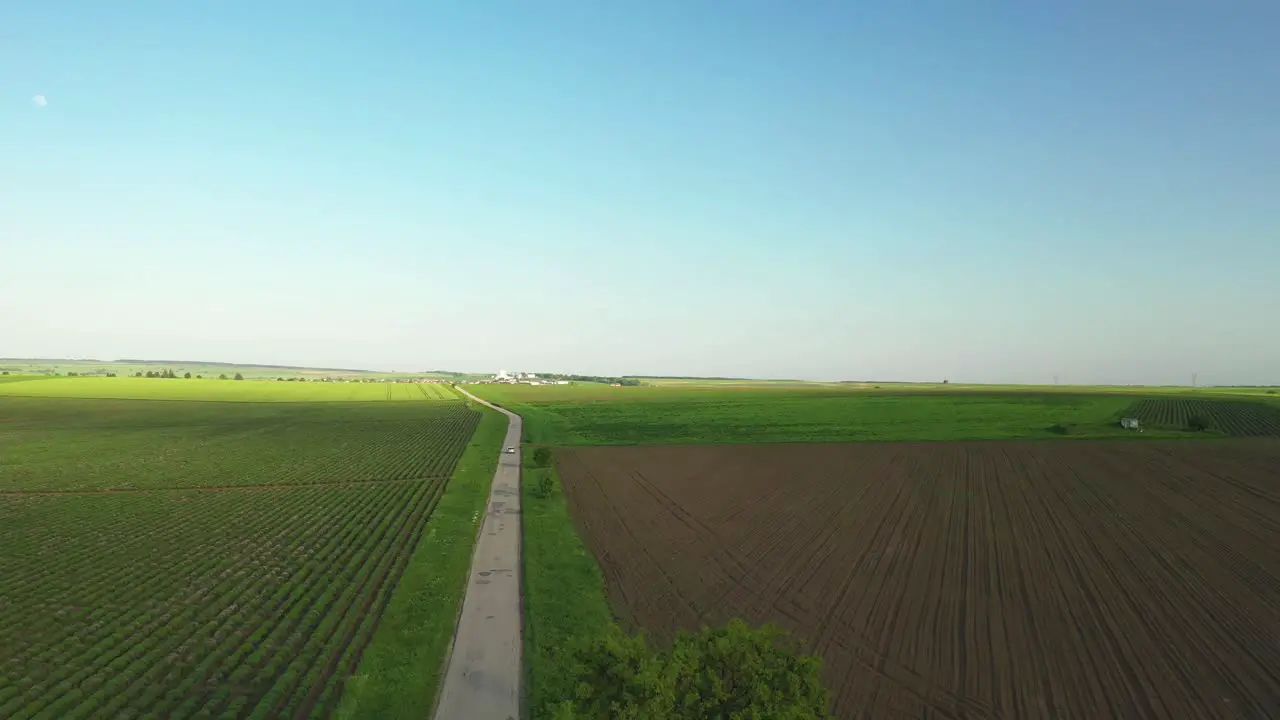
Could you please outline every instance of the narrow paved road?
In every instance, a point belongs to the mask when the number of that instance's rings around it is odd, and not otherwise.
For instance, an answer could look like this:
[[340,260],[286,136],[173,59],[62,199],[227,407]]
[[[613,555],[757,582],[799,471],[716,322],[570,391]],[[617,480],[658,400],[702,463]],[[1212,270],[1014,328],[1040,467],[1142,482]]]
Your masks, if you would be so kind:
[[[439,720],[516,720],[520,717],[522,667],[521,534],[519,490],[522,422],[521,417],[484,401],[459,388],[467,397],[507,415],[508,427],[493,482],[485,517],[473,556],[470,576],[435,717]],[[515,448],[515,454],[505,453],[507,447]]]

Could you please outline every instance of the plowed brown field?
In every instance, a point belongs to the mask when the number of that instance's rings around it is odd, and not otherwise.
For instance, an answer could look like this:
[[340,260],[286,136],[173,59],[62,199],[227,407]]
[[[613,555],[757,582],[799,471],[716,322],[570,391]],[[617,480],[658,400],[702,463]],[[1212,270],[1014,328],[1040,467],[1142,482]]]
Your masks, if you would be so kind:
[[755,622],[773,621],[803,638],[823,658],[836,716],[844,718],[1262,718],[1280,714],[1280,441],[1070,442],[622,447],[561,449],[557,463],[576,522],[600,563],[616,613],[658,637],[739,616]]

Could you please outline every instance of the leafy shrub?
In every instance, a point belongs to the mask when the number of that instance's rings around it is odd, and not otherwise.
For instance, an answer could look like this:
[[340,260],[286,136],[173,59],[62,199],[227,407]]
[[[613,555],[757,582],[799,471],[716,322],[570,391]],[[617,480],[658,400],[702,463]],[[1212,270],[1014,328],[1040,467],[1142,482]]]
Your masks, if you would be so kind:
[[669,651],[650,650],[642,637],[629,637],[616,627],[605,636],[578,643],[567,651],[562,661],[564,686],[550,696],[565,698],[545,713],[556,720],[667,718],[675,720],[711,718],[808,720],[827,717],[828,696],[820,681],[821,662],[816,656],[804,655],[782,631],[771,625],[755,629],[736,619],[723,628],[705,628],[698,634],[680,634]]
[[551,456],[551,452],[549,448],[545,447],[537,447],[533,454],[533,460],[535,465],[539,467],[545,467],[550,464]]
[[538,478],[534,487],[533,492],[534,496],[541,499],[544,499],[551,496],[555,488],[554,480],[549,473],[541,473]]
[[1198,415],[1193,415],[1187,418],[1187,426],[1190,430],[1197,431],[1204,431],[1208,426],[1207,421],[1202,417]]
[[1047,427],[1048,432],[1059,435],[1065,435],[1069,434],[1069,430],[1067,426],[1060,423]]

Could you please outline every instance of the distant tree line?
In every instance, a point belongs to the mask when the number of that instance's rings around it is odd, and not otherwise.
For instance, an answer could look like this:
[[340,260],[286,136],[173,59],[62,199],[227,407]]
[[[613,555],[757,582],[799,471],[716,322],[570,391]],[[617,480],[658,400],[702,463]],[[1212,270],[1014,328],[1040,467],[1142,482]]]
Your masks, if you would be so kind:
[[[167,369],[160,371],[138,371],[134,373],[134,377],[159,378],[178,378],[179,376],[172,369]],[[185,372],[181,377],[184,379],[192,379],[193,375],[189,372]],[[203,375],[195,375],[195,379],[203,379]],[[108,376],[115,376],[115,373],[108,373]]]
[[642,384],[638,378],[626,377],[590,376],[586,375],[545,373],[535,373],[540,379],[555,380],[566,380],[574,382],[587,382],[607,384],[618,384],[624,386],[638,386]]
[[153,371],[149,370],[144,373],[140,371],[136,373],[135,377],[160,378],[176,378],[178,377],[175,372],[170,369],[166,369],[161,371]]

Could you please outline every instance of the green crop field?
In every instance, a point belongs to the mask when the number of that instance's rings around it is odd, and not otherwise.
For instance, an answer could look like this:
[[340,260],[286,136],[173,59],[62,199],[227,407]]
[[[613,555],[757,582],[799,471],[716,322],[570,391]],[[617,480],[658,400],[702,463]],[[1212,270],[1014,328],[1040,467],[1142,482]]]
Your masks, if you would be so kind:
[[[173,717],[327,717],[337,709],[346,679],[356,674],[385,607],[400,624],[394,638],[375,641],[370,649],[411,642],[419,671],[437,676],[465,580],[474,535],[505,424],[496,413],[475,409],[453,392],[424,396],[425,385],[391,384],[350,385],[115,378],[62,378],[5,382],[4,388],[27,386],[23,394],[0,393],[0,718]],[[384,393],[377,401],[347,402],[321,394],[367,389]],[[96,399],[112,382],[129,393],[170,400]],[[404,602],[392,597],[402,575],[413,579]],[[246,401],[228,403],[222,388],[230,386]],[[417,395],[386,403],[387,389]],[[482,416],[497,423],[472,439]],[[51,388],[46,397],[35,397],[35,385]],[[459,485],[449,479],[456,467],[465,478]],[[429,531],[438,520],[447,537]],[[188,400],[172,398],[178,387]]]
[[367,609],[389,588],[397,560],[403,557],[445,484],[439,480],[316,488],[283,488],[230,492],[160,492],[90,496],[49,495],[5,498],[0,504],[0,521],[5,528],[3,592],[7,604],[0,630],[0,717],[122,717],[127,710],[163,717],[253,713],[267,717],[292,716],[302,708],[330,702],[354,657],[348,654],[374,626]]
[[480,414],[461,401],[402,403],[212,403],[12,397],[0,396],[0,492],[42,490],[75,491],[380,481],[448,477],[466,445]]
[[454,381],[484,377],[445,371],[374,371],[351,369],[317,368],[190,361],[101,360],[30,359],[0,358],[0,377],[5,372],[46,377],[67,376],[73,373],[80,376],[106,376],[108,372],[120,376],[132,376],[138,372],[173,370],[179,377],[189,372],[193,376],[202,375],[206,378],[216,378],[222,374],[232,377],[238,372],[246,379],[323,379],[381,380],[400,378],[430,378]]
[[49,379],[45,376],[17,375],[0,375],[0,385],[12,383]]
[[390,400],[394,401],[455,400],[460,398],[449,385],[436,383],[345,382],[295,382],[260,380],[174,379],[119,377],[50,377],[28,376],[25,382],[10,382],[0,385],[0,395],[21,396],[138,399],[203,400],[246,402],[340,402]]
[[1173,428],[1186,429],[1195,422],[1202,424],[1204,430],[1240,437],[1255,436],[1280,436],[1280,406],[1257,402],[1179,397],[1144,399],[1133,406],[1125,413],[1141,420],[1150,428]]
[[[788,386],[726,389],[719,386],[614,387],[586,384],[574,386],[474,385],[475,394],[524,415],[527,441],[555,445],[598,445],[680,443],[828,442],[892,440],[949,440],[1130,437],[1134,434],[1119,427],[1118,420],[1133,403],[1134,397],[1119,393],[1097,394],[956,391],[952,392],[895,392]],[[1144,433],[1144,437],[1183,437],[1189,434],[1178,428]]]

